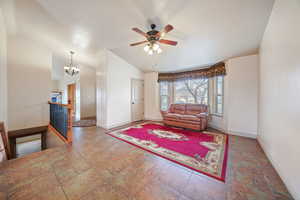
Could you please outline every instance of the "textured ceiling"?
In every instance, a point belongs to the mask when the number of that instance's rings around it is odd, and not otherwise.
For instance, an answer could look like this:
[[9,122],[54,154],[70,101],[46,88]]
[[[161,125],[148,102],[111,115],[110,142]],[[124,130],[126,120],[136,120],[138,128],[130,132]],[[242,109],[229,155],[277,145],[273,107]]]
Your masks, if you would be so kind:
[[[3,0],[6,7],[6,14],[9,19],[9,29],[12,34],[16,32],[26,34],[44,42],[63,53],[73,48],[82,59],[93,60],[101,49],[106,48],[123,58],[128,62],[146,71],[172,71],[204,66],[213,63],[233,57],[257,52],[261,40],[273,5],[274,0],[109,0],[15,0]],[[129,47],[129,43],[141,41],[145,38],[130,30],[135,26],[147,32],[151,23],[157,24],[159,29],[168,24],[172,24],[175,29],[163,38],[179,41],[177,47],[162,45],[163,54],[150,56],[143,51],[143,46]]]

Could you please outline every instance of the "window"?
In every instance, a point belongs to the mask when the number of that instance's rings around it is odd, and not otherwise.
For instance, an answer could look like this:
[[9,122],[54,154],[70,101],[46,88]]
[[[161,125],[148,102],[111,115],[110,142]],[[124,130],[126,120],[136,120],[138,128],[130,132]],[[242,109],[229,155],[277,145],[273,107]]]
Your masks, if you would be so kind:
[[169,93],[170,95],[170,90],[169,83],[167,82],[160,82],[160,107],[162,111],[166,111],[168,109],[170,102]]
[[223,113],[223,108],[224,92],[224,78],[223,76],[219,76],[215,78],[215,107],[214,105],[215,109],[215,114],[220,115],[224,114]]
[[220,116],[223,116],[224,104],[223,106],[224,100],[224,80],[223,76],[219,76],[214,78],[206,79],[193,79],[181,81],[169,82],[160,82],[160,107],[163,111],[167,110],[171,103],[190,103],[204,104],[208,105],[213,114]]
[[208,79],[192,79],[194,80],[190,80],[180,81],[174,82],[174,103],[191,103],[208,104]]

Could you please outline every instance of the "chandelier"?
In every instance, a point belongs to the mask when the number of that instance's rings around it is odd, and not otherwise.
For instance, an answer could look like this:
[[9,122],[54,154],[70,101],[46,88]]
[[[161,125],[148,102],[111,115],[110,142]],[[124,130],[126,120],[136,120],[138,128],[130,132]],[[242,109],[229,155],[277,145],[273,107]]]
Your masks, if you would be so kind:
[[159,54],[163,51],[162,50],[158,44],[154,43],[150,43],[148,44],[144,47],[144,51],[148,53],[149,55],[153,55],[153,53],[155,53]]
[[75,53],[76,52],[70,51],[70,63],[64,67],[65,73],[71,76],[75,76],[75,75],[79,74],[80,68],[79,70],[78,66],[74,65],[73,60],[73,56]]

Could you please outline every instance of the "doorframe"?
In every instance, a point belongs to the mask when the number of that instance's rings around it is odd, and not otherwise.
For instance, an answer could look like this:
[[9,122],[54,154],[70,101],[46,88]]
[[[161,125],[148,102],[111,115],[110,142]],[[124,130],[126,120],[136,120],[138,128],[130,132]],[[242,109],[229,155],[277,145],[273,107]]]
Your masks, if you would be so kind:
[[[143,83],[143,91],[144,89],[143,94],[143,113],[145,113],[145,88],[144,79],[136,78],[131,78],[130,92],[131,96],[130,94],[130,99],[131,115],[131,120],[129,121],[134,122],[133,117],[133,105],[132,107],[133,103],[132,105],[133,99],[132,100],[133,93],[132,87],[133,85],[133,81],[142,81]],[[145,118],[145,117],[144,115],[142,120],[146,119]]]
[[72,88],[73,92],[73,99],[74,105],[73,103],[72,109],[74,113],[74,117],[71,119],[75,121],[77,117],[77,111],[78,113],[77,106],[77,83],[69,83],[71,84],[67,84],[67,103],[70,104],[69,100],[70,88]]

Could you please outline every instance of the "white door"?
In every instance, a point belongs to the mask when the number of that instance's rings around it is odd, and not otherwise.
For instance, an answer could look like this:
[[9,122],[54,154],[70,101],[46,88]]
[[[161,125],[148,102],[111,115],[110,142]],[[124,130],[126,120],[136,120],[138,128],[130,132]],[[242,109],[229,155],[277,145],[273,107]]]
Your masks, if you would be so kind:
[[132,79],[131,84],[131,103],[132,117],[132,121],[139,121],[144,119],[144,81],[135,79]]

